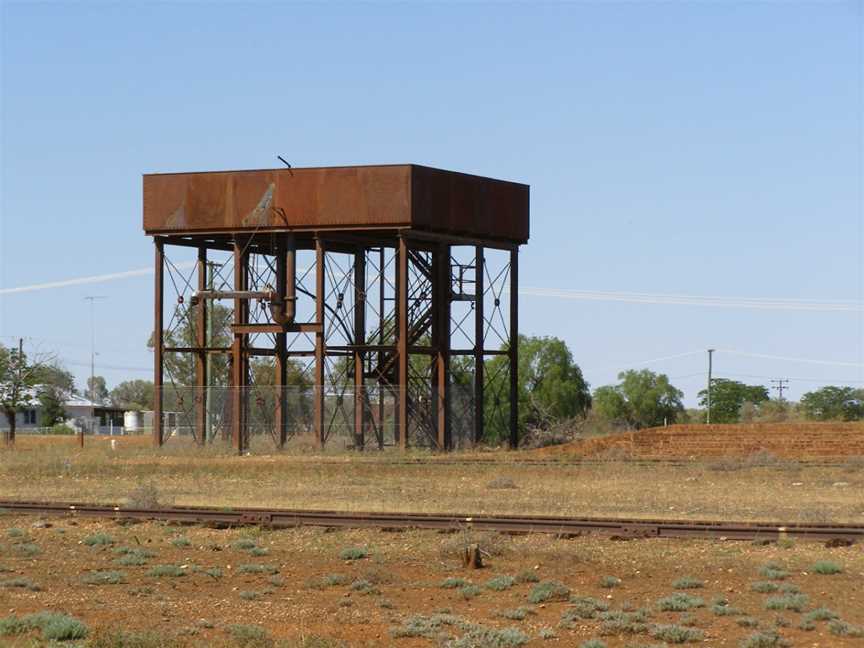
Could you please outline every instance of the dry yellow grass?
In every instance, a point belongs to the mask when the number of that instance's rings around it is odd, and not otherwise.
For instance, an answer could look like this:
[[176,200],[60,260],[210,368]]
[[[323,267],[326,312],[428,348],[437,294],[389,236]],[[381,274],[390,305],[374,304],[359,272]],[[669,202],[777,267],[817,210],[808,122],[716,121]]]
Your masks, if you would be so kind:
[[[307,448],[294,454],[256,454],[239,458],[218,447],[201,450],[173,441],[157,452],[140,439],[120,438],[116,452],[105,439],[89,439],[84,451],[63,439],[56,443],[23,437],[16,450],[0,450],[0,498],[27,500],[58,500],[124,503],[139,486],[153,484],[165,504],[356,510],[635,517],[642,518],[730,519],[793,522],[864,522],[864,467],[853,462],[843,466],[823,467],[789,464],[761,466],[701,464],[645,465],[616,461],[587,465],[542,465],[519,463],[517,453],[492,454],[500,463],[447,462],[448,457],[413,454],[408,457],[429,460],[412,466],[398,453],[312,455]],[[514,488],[489,488],[490,483],[500,478],[499,483],[511,481]]]

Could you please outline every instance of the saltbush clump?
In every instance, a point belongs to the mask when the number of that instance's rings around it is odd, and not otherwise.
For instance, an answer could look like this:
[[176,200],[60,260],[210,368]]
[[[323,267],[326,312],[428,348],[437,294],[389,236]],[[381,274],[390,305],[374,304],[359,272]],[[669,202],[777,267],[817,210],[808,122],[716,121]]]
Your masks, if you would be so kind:
[[528,594],[528,601],[535,604],[550,601],[565,601],[569,599],[570,593],[570,589],[561,582],[549,580],[551,581],[543,581],[535,585]]
[[832,561],[824,560],[816,562],[813,566],[812,572],[823,575],[833,575],[841,573],[843,570],[841,566]]

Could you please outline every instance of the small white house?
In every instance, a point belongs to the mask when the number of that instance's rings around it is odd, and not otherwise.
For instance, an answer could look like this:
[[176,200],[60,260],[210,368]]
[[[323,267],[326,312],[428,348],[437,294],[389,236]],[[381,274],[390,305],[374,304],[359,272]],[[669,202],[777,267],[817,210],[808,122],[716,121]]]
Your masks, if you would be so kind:
[[[67,424],[77,431],[83,430],[91,434],[124,434],[124,410],[110,405],[96,403],[76,394],[68,394],[63,404]],[[29,399],[31,405],[16,413],[16,431],[23,433],[39,431],[46,426],[43,420],[42,406],[38,396],[40,389],[38,386],[30,390]],[[0,429],[5,429],[9,427],[8,422],[5,416],[0,416]]]

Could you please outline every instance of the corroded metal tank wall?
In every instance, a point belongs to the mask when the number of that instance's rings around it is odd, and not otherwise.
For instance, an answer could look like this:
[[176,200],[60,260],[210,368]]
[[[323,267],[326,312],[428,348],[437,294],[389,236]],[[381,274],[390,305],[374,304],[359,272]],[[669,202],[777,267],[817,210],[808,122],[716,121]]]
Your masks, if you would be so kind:
[[144,175],[144,229],[147,234],[187,234],[273,230],[364,229],[412,229],[520,243],[526,242],[529,234],[529,186],[521,184],[415,165],[364,166],[163,174]]

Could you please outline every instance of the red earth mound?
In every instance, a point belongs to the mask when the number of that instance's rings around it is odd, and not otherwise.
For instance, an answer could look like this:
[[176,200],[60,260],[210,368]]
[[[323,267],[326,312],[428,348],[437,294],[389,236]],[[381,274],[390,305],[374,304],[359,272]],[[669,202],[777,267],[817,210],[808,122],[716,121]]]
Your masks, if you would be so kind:
[[580,440],[563,445],[539,449],[531,452],[541,456],[608,457],[659,459],[746,457],[762,452],[789,459],[842,458],[864,456],[864,423],[762,423],[752,424],[673,425]]

